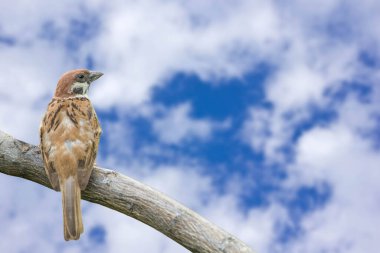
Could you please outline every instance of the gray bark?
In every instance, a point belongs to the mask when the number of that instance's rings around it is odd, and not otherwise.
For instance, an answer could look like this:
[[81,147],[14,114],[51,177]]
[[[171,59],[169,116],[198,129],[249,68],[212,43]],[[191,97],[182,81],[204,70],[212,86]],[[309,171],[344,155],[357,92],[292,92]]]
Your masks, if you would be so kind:
[[[192,252],[206,253],[210,252],[237,253],[253,253],[252,249],[232,235],[226,232],[191,210],[150,187],[117,172],[95,166],[88,185],[86,189],[82,194],[82,199],[105,206],[134,218],[154,228],[177,242]],[[0,131],[0,172],[9,175],[19,177],[33,181],[46,187],[51,188],[50,183],[46,175],[40,153],[40,149],[36,146],[20,141]]]

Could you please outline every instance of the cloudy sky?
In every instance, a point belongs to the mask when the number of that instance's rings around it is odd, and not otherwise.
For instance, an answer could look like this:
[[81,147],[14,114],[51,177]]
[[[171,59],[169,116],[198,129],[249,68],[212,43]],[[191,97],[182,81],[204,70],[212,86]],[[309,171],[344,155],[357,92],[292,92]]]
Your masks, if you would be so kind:
[[[171,0],[115,1],[41,1],[0,1],[0,129],[22,140],[37,144],[39,124],[54,91],[59,76],[67,70],[84,67],[106,73],[92,87],[90,97],[97,111],[103,130],[97,163],[137,179],[169,195],[241,239],[261,253],[292,252],[325,253],[340,252],[351,253],[376,252],[380,246],[380,93],[380,4],[378,0],[349,1],[329,0],[294,1],[260,0],[215,0],[193,1]],[[79,241],[64,243],[63,236],[60,194],[25,180],[0,175],[0,252],[128,252],[179,253],[188,251],[151,228],[119,213],[94,204],[83,202],[85,232]]]

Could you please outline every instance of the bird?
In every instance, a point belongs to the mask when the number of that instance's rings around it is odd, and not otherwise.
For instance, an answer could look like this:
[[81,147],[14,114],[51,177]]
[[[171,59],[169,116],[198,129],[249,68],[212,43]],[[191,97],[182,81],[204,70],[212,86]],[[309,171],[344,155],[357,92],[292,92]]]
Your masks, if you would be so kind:
[[76,69],[64,73],[58,81],[54,95],[41,122],[40,129],[40,146],[45,170],[49,180],[53,189],[62,193],[63,224],[64,230],[64,238],[66,241],[79,239],[84,230],[80,203],[81,199],[81,191],[85,190],[89,180],[96,159],[100,137],[102,131],[95,111],[88,96],[88,92],[92,83],[103,75],[103,73],[84,69]]

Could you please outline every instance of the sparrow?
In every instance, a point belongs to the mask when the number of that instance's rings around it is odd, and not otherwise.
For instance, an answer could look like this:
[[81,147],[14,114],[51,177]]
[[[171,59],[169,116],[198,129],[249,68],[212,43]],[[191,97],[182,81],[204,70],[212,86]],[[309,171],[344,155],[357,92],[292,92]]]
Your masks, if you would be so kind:
[[58,82],[53,98],[49,104],[40,126],[40,147],[46,173],[54,190],[62,192],[63,223],[64,227],[64,238],[66,241],[79,239],[81,233],[83,233],[83,227],[80,203],[81,199],[81,191],[85,190],[92,172],[98,149],[99,140],[101,133],[101,128],[94,109],[88,97],[89,88],[93,82],[104,74],[99,72],[90,71],[86,69],[78,69],[64,73]]

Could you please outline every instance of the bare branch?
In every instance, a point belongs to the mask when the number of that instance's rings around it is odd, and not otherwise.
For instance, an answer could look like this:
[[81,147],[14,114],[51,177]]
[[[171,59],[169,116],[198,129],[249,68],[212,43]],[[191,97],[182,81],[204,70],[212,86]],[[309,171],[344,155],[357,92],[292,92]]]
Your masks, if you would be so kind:
[[[91,202],[96,203],[115,210],[134,218],[154,228],[177,242],[193,252],[206,253],[210,252],[233,253],[254,253],[248,246],[238,239],[205,219],[199,215],[161,193],[139,182],[117,172],[97,167],[95,167],[86,190],[82,194],[82,198]],[[0,131],[0,172],[13,176],[24,178],[45,186],[51,188],[50,184],[44,170],[39,148],[24,142],[18,140]]]

